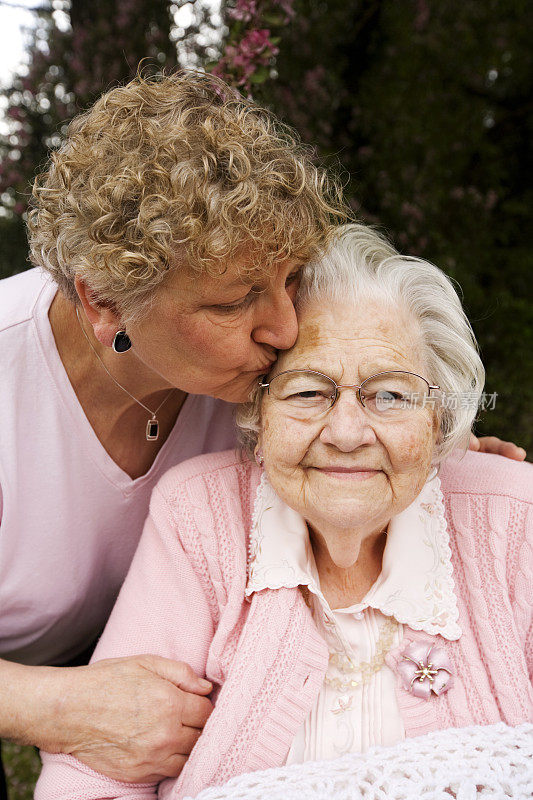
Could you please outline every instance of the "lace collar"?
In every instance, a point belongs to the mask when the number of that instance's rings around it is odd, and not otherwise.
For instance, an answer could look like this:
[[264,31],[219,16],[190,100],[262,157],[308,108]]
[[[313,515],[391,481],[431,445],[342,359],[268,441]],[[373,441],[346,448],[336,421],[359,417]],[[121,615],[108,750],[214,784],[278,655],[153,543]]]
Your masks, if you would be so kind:
[[[390,522],[381,573],[362,601],[345,610],[358,614],[368,607],[374,608],[415,630],[420,630],[432,635],[438,634],[450,640],[457,640],[462,633],[458,623],[458,611],[452,574],[451,554],[440,481],[437,477],[427,482],[414,502]],[[302,585],[323,599],[306,523],[302,516],[291,508],[276,494],[263,473],[256,495],[250,542],[246,596],[265,589],[292,588]]]

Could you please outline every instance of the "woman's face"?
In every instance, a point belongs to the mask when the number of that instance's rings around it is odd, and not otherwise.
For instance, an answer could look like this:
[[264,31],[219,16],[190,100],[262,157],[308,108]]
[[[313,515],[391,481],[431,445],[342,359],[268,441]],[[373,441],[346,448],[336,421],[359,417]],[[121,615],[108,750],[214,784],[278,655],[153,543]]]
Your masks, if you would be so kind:
[[[343,389],[332,409],[318,417],[304,420],[292,417],[283,406],[265,391],[262,402],[262,426],[259,441],[269,482],[284,501],[303,516],[325,541],[334,562],[346,568],[356,562],[361,539],[384,530],[390,519],[408,506],[419,493],[429,474],[438,428],[435,412],[429,405],[412,411],[407,417],[391,421],[372,418],[360,404],[355,391]],[[302,310],[297,341],[292,349],[281,354],[269,378],[285,370],[304,369],[319,371],[331,377],[339,384],[359,385],[364,379],[378,372],[393,370],[413,372],[430,380],[417,325],[408,315],[388,305],[373,301],[357,304],[314,304]]]
[[153,312],[146,319],[128,326],[127,331],[132,341],[135,355],[170,384],[190,393],[210,395],[232,402],[244,402],[261,374],[267,372],[276,357],[277,350],[291,347],[296,339],[298,327],[293,303],[298,286],[301,263],[294,260],[279,263],[273,269],[271,276],[254,283],[243,280],[240,262],[230,265],[222,275],[191,277],[177,271],[173,272],[159,289]]

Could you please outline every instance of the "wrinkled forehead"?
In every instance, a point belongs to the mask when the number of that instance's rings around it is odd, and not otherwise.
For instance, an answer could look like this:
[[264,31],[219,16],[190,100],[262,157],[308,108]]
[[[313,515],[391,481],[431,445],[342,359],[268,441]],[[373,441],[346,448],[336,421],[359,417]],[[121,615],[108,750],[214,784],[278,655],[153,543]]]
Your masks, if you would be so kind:
[[274,369],[275,373],[290,369],[313,369],[324,372],[336,378],[336,374],[348,372],[367,375],[369,369],[422,369],[425,365],[425,349],[419,324],[405,310],[396,308],[386,301],[373,300],[353,302],[341,302],[328,299],[321,302],[308,303],[298,310],[299,332],[295,345],[289,350],[280,353]]

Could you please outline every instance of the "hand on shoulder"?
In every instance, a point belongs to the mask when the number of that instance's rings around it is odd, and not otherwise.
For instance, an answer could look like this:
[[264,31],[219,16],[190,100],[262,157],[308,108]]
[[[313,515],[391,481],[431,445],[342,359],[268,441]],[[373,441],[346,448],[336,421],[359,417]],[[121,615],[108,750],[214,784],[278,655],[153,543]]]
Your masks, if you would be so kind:
[[470,450],[498,455],[517,461],[525,461],[527,453],[524,448],[518,446],[511,442],[502,440],[494,436],[476,437],[473,433],[470,439],[469,448]]

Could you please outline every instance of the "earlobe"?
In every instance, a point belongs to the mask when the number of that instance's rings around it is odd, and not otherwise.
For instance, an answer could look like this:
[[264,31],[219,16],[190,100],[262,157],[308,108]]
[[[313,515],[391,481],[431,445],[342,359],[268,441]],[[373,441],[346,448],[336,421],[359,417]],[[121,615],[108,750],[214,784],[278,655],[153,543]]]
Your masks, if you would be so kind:
[[254,451],[255,460],[258,466],[262,467],[264,462],[264,458],[262,449],[259,442],[258,443],[255,448]]

